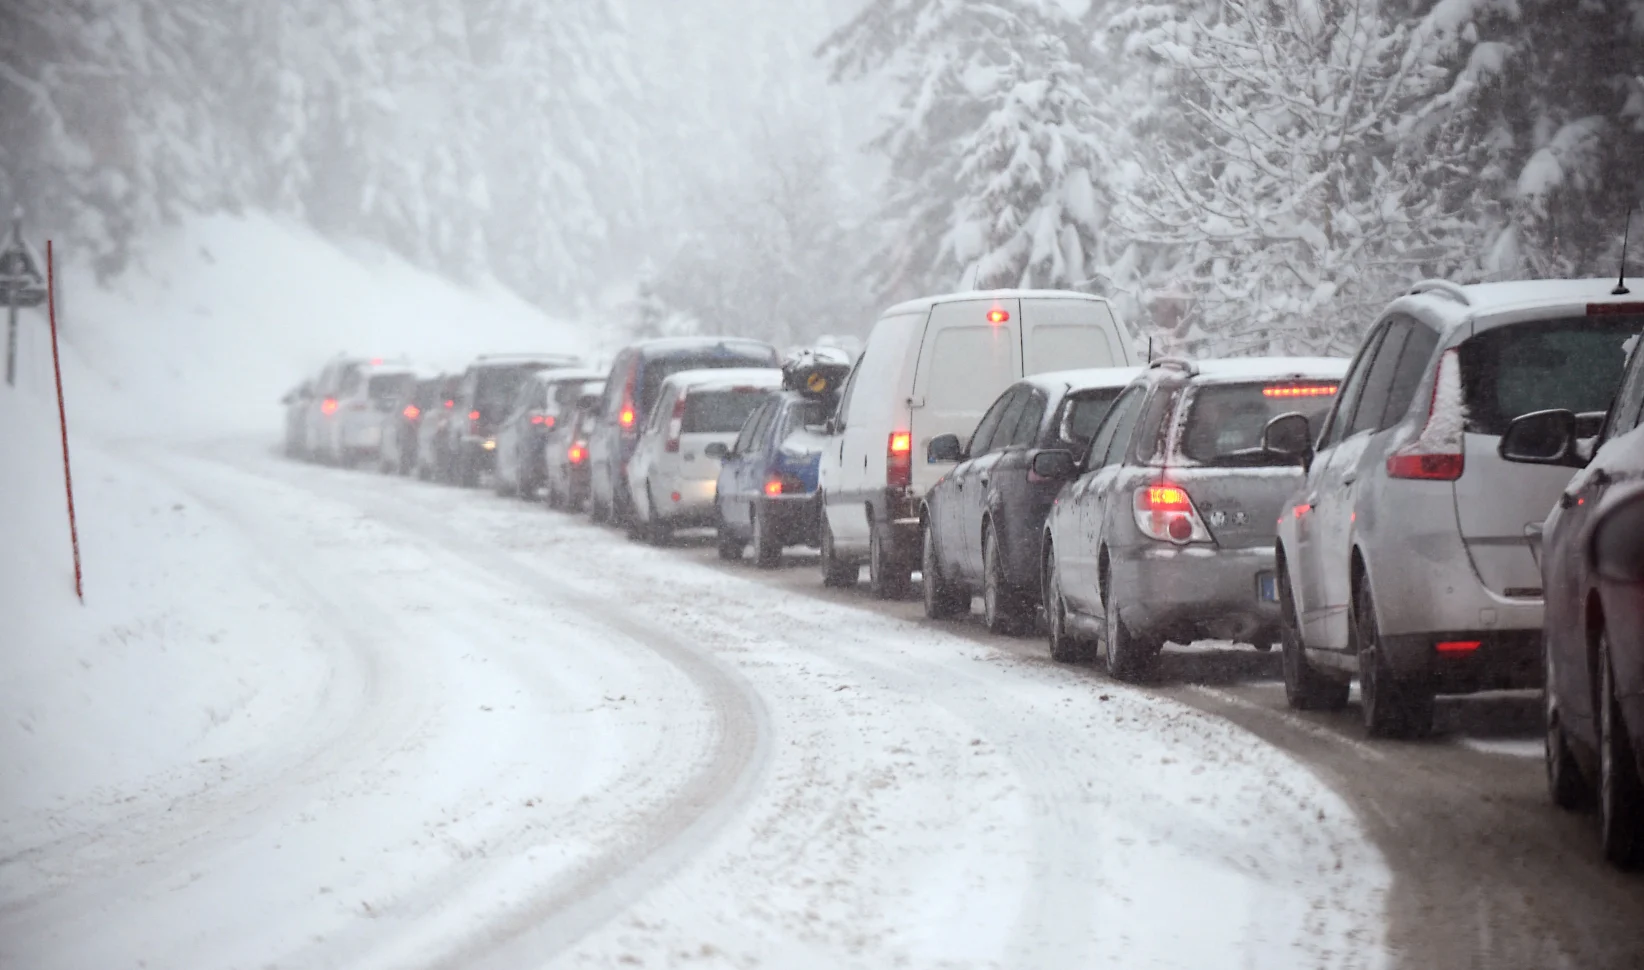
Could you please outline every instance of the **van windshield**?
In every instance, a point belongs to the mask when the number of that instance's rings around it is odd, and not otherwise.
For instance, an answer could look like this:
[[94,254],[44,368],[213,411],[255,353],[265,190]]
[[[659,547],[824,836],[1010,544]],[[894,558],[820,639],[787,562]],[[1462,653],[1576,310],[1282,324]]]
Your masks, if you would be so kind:
[[1500,436],[1515,417],[1542,410],[1566,409],[1576,413],[1607,411],[1627,365],[1625,343],[1644,329],[1644,316],[1619,315],[1610,317],[1578,317],[1520,323],[1487,329],[1459,345],[1461,375],[1467,410],[1467,432]]
[[1274,391],[1293,391],[1300,384],[1286,381],[1281,386],[1271,382],[1205,385],[1198,387],[1190,400],[1181,439],[1181,452],[1186,459],[1205,464],[1239,464],[1262,463],[1269,457],[1261,450],[1262,434],[1268,421],[1282,414],[1294,412],[1305,415],[1315,428],[1334,402],[1335,381],[1301,381],[1308,387],[1330,388],[1330,392],[1313,395],[1280,394]]

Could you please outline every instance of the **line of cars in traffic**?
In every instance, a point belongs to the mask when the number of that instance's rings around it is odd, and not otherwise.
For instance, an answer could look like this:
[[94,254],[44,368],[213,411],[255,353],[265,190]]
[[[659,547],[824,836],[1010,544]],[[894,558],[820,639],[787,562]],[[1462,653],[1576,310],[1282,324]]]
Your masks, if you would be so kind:
[[1468,285],[1424,281],[1385,308],[1352,358],[1138,359],[1135,340],[1100,297],[1056,291],[984,291],[913,300],[883,312],[856,361],[825,349],[789,355],[756,341],[714,337],[648,341],[623,349],[607,372],[556,356],[479,357],[461,376],[422,375],[398,361],[337,361],[288,399],[288,452],[473,485],[488,474],[500,493],[537,496],[659,543],[678,528],[713,528],[720,557],[774,567],[788,545],[817,547],[824,584],[854,588],[865,565],[872,595],[898,599],[917,585],[930,619],[964,617],[980,597],[982,621],[997,633],[1044,633],[1056,661],[1100,660],[1116,678],[1146,678],[1165,643],[1217,638],[1280,651],[1287,701],[1298,709],[1343,709],[1355,678],[1369,734],[1411,738],[1431,731],[1436,695],[1545,686],[1548,783],[1558,805],[1597,804],[1605,856],[1618,864],[1644,864],[1644,357],[1634,351],[1644,327],[1644,300],[1597,280]]

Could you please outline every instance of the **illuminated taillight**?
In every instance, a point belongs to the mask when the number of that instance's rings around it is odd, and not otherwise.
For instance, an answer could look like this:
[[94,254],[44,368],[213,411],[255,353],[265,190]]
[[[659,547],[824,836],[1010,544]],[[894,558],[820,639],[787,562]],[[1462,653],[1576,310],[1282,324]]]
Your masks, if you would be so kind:
[[329,416],[335,413],[338,408],[338,401],[334,398],[329,397],[322,400],[321,405],[322,414]]
[[574,465],[579,465],[586,459],[587,453],[586,446],[584,442],[579,441],[572,444],[568,450],[567,455],[569,462]]
[[619,425],[625,430],[632,428],[637,418],[634,400],[634,390],[637,371],[630,371],[626,380],[623,393],[623,403],[618,417]]
[[407,405],[402,412],[404,416],[407,420],[415,421],[419,418],[421,411],[416,405]]
[[1210,541],[1210,536],[1186,490],[1176,485],[1160,483],[1139,488],[1135,491],[1133,503],[1134,518],[1140,531],[1152,539],[1181,543]]
[[665,452],[675,453],[680,450],[680,440],[687,401],[687,396],[682,394],[675,400],[667,431],[667,437],[665,443]]
[[911,484],[911,433],[906,431],[894,431],[889,434],[887,445],[887,485],[893,488],[908,488]]
[[1327,396],[1334,396],[1338,390],[1337,386],[1333,384],[1289,384],[1268,386],[1263,388],[1262,392],[1265,397],[1276,398],[1301,398]]
[[1414,441],[1392,453],[1386,461],[1387,474],[1392,478],[1440,481],[1454,481],[1460,478],[1465,468],[1464,439],[1466,412],[1461,381],[1459,355],[1453,347],[1442,354],[1431,397],[1428,416],[1421,432]]
[[468,415],[469,420],[474,421],[478,421],[481,415],[479,410],[471,410]]
[[450,409],[454,407],[454,400],[448,399],[443,402],[443,406],[447,409]]
[[769,496],[780,496],[783,492],[783,482],[779,479],[771,479],[764,484],[764,493]]
[[987,319],[991,324],[998,325],[1009,321],[1010,317],[1009,312],[1001,308],[994,308],[988,312]]
[[1466,641],[1441,641],[1435,644],[1435,650],[1440,653],[1451,654],[1470,653],[1478,650],[1482,645],[1482,641],[1474,640]]
[[537,412],[533,412],[530,416],[530,423],[534,426],[538,426],[547,429],[552,429],[555,425],[555,416]]
[[623,428],[628,428],[632,426],[635,420],[635,413],[632,407],[624,407],[619,416],[619,422]]

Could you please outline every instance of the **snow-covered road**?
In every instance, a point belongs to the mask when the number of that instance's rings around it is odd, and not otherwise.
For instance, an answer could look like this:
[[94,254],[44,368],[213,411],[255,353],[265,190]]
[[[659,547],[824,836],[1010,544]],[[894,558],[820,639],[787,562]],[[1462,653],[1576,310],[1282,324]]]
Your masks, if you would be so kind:
[[77,799],[19,799],[6,806],[0,844],[0,965],[8,968],[641,966],[1380,967],[1388,871],[1346,805],[1302,766],[1226,721],[1131,688],[1090,684],[951,632],[789,592],[757,575],[706,568],[534,506],[395,479],[297,465],[272,456],[267,443],[230,440],[183,448],[128,444],[100,459],[144,501],[180,505],[192,525],[174,535],[175,580],[193,587],[170,622],[238,643],[238,685],[181,762],[112,780]]

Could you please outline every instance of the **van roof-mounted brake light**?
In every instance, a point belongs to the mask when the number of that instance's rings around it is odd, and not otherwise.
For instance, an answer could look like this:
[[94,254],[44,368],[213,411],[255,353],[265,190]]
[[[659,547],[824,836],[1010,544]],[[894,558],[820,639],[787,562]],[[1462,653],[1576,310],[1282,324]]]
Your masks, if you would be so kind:
[[1010,313],[1006,310],[997,307],[990,310],[987,315],[987,319],[991,324],[998,325],[1010,321]]

